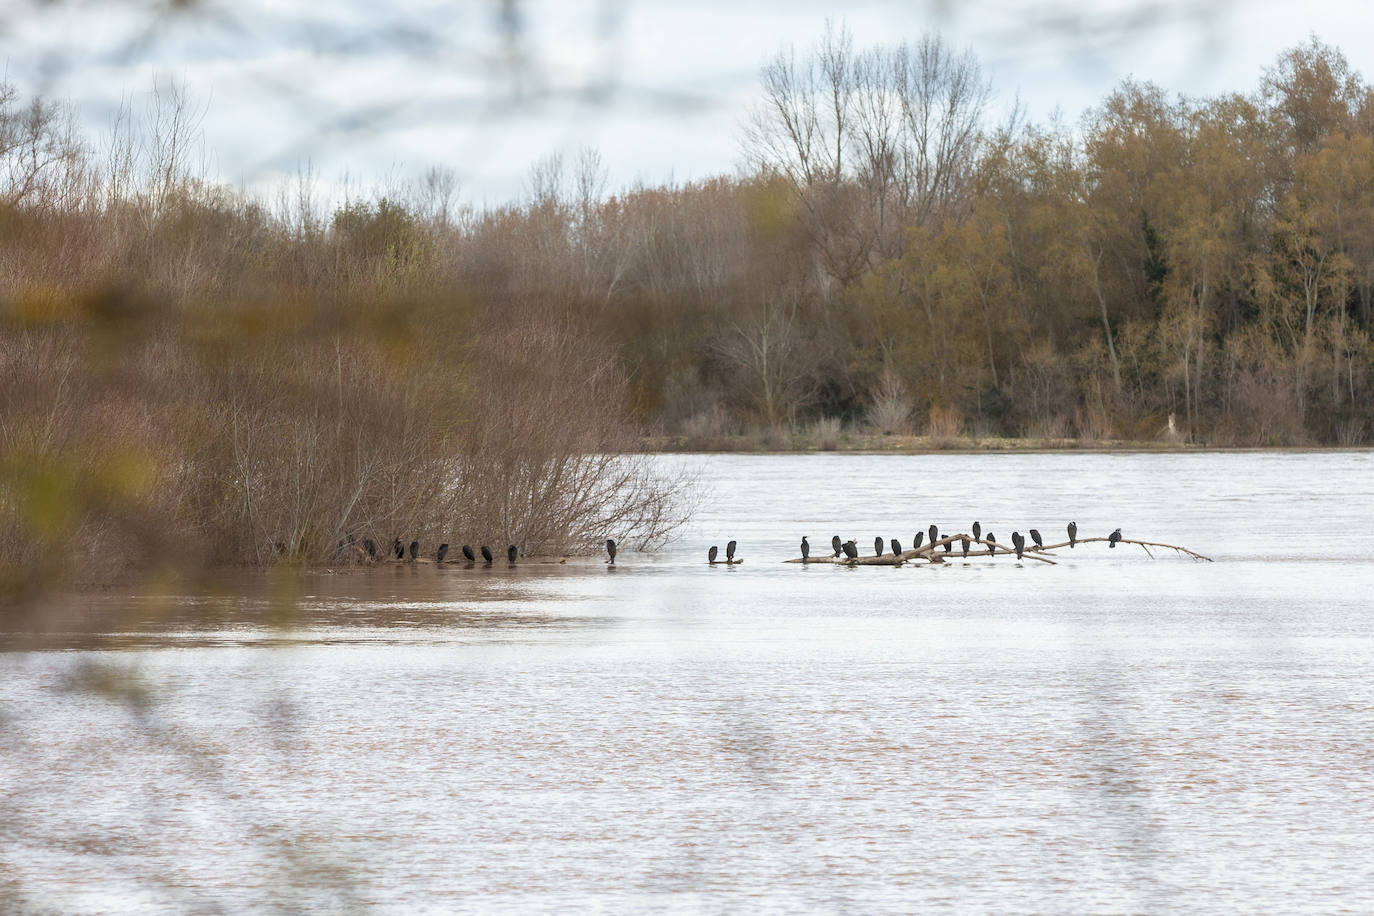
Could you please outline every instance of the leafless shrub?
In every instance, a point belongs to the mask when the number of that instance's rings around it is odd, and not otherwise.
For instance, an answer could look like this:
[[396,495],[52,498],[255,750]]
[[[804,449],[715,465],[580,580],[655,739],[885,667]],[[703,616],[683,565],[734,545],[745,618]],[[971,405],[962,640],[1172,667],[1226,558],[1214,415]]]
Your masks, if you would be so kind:
[[836,450],[839,446],[843,425],[842,421],[836,417],[824,417],[811,424],[809,431],[809,436],[813,447],[819,450],[830,451]]
[[1070,423],[1068,418],[1060,414],[1051,416],[1039,417],[1031,420],[1023,432],[1028,438],[1047,440],[1061,440],[1069,437]]
[[910,417],[912,408],[902,381],[894,372],[886,371],[882,376],[878,386],[872,394],[868,414],[868,421],[885,435],[910,433]]
[[925,435],[930,439],[933,446],[939,448],[947,447],[962,435],[964,427],[964,420],[962,415],[956,408],[938,405],[934,405],[929,409]]
[[1099,405],[1089,405],[1075,409],[1074,424],[1079,438],[1090,442],[1111,439],[1113,431],[1110,415],[1106,409]]
[[1336,430],[1336,437],[1338,444],[1344,447],[1353,447],[1363,445],[1366,441],[1366,429],[1364,421],[1358,418],[1348,418],[1337,423]]

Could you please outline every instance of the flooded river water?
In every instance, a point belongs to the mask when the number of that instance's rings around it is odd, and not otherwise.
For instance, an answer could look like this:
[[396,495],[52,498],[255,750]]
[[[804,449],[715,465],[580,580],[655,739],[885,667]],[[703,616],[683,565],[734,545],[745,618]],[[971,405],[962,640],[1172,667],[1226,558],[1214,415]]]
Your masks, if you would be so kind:
[[[74,913],[732,911],[1212,912],[1374,910],[1374,453],[712,456],[662,459],[697,466],[710,491],[682,538],[658,555],[508,568],[390,567],[352,575],[309,574],[296,587],[253,577],[234,596],[99,596],[75,602],[84,632],[31,645],[9,633],[0,670],[0,911]],[[805,533],[823,554],[835,533],[871,552],[874,534],[908,543],[919,529],[966,530],[976,518],[1003,542],[1035,525],[1055,541],[1072,518],[1084,537],[1109,533],[1188,545],[1216,563],[1099,544],[1060,551],[1055,567],[1005,558],[898,568],[785,565]],[[738,539],[743,565],[707,567],[706,547]]]

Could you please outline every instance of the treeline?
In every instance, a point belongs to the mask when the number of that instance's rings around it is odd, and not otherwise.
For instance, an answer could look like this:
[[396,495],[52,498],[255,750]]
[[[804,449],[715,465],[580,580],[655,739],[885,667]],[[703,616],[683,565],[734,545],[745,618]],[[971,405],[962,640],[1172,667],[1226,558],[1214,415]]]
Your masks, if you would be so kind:
[[1372,429],[1370,311],[1374,279],[1374,94],[1337,50],[1313,39],[1281,55],[1253,92],[1206,99],[1175,98],[1149,83],[1124,82],[1076,124],[987,123],[991,89],[972,55],[954,53],[937,39],[859,51],[837,30],[806,54],[781,53],[764,67],[762,96],[746,131],[747,166],[741,176],[604,197],[594,154],[568,166],[553,158],[536,170],[528,204],[469,216],[452,234],[453,262],[481,300],[536,304],[615,344],[633,385],[635,414],[645,429],[703,442],[722,433],[789,428],[836,419],[886,431],[960,435],[1152,439],[1161,436],[1213,445],[1359,444]]

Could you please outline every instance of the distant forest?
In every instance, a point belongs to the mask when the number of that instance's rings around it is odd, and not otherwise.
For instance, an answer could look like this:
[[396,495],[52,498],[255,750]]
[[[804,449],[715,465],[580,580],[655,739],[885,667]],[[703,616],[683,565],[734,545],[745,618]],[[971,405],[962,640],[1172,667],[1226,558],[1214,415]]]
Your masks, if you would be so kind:
[[1168,428],[1178,440],[1215,445],[1364,444],[1374,428],[1371,298],[1374,293],[1374,93],[1338,50],[1313,38],[1282,54],[1251,93],[1180,99],[1149,83],[1123,82],[1076,123],[990,122],[991,89],[977,61],[934,38],[859,50],[842,29],[766,62],[736,176],[609,194],[596,152],[538,164],[525,202],[479,210],[459,205],[452,170],[329,206],[308,172],[269,199],[244,194],[197,173],[196,104],[164,83],[143,110],[126,109],[106,137],[82,137],[70,107],[0,87],[0,435],[8,559],[17,563],[49,541],[136,528],[142,556],[194,549],[228,560],[325,559],[366,534],[383,544],[424,531],[434,540],[461,526],[533,550],[589,549],[610,531],[652,542],[673,526],[672,500],[643,474],[587,458],[635,451],[642,435],[680,436],[683,443],[828,425],[935,436],[1155,439]]

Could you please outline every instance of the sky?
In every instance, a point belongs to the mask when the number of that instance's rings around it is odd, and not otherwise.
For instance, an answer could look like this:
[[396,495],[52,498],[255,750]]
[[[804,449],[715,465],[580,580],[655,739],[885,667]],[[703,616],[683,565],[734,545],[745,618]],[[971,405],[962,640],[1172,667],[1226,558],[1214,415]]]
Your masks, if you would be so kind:
[[930,31],[977,56],[991,80],[999,113],[1019,102],[1031,120],[1044,121],[1056,112],[1072,123],[1127,76],[1193,97],[1257,89],[1264,68],[1311,33],[1340,48],[1366,77],[1374,75],[1374,4],[1352,0],[1098,0],[910,0],[906,2],[669,2],[665,0],[474,0],[470,2],[335,0],[329,4],[250,0],[10,0],[0,3],[0,54],[5,76],[23,92],[67,100],[92,138],[105,136],[121,103],[139,104],[157,80],[176,79],[188,89],[199,117],[201,159],[211,176],[262,193],[307,167],[328,186],[374,191],[437,166],[453,169],[465,200],[495,206],[527,195],[531,165],[556,151],[573,158],[583,146],[599,150],[611,191],[639,183],[681,182],[732,172],[740,165],[740,127],[758,93],[758,69],[778,49],[811,47],[831,19],[852,31],[856,48],[907,41]]

